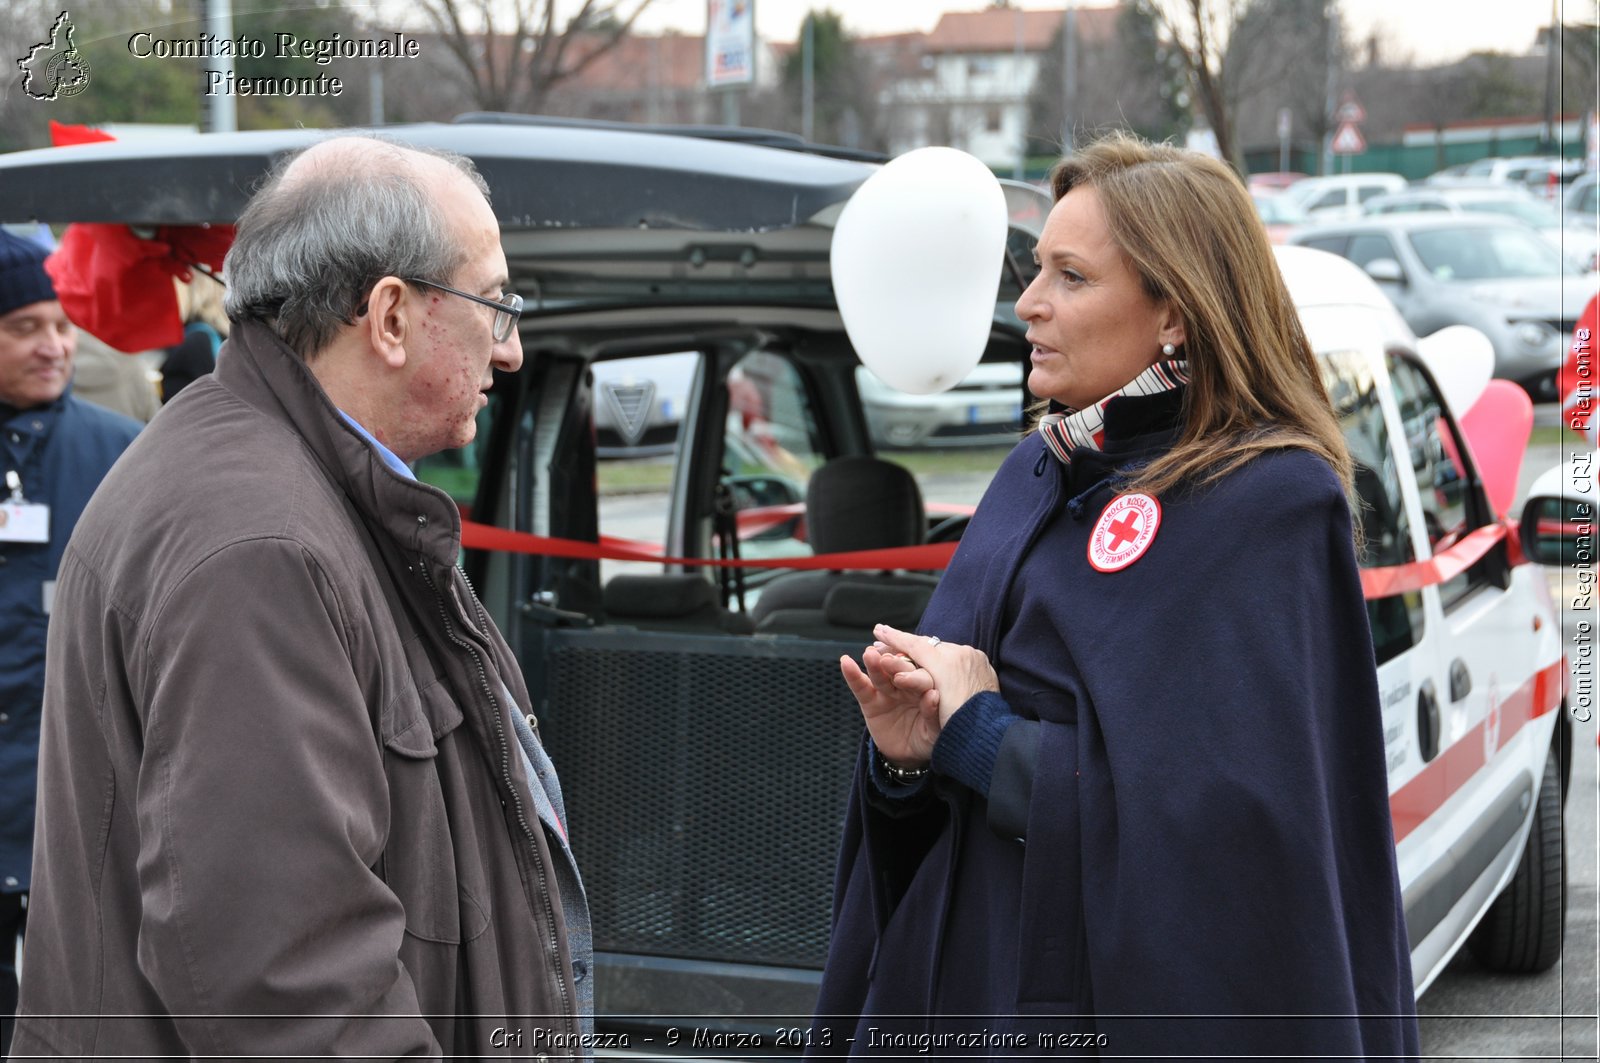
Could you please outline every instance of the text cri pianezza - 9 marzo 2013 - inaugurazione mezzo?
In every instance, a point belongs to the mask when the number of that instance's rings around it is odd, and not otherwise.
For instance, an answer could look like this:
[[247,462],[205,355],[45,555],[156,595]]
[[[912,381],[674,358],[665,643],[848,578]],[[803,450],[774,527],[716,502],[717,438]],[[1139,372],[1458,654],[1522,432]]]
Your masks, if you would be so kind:
[[[185,38],[166,38],[142,30],[128,37],[128,52],[138,59],[247,58],[308,59],[323,67],[338,59],[417,59],[421,54],[418,40],[399,31],[378,37],[352,38],[337,34],[321,38],[308,38],[284,31],[264,36],[221,37],[207,33]],[[323,72],[314,77],[240,77],[232,70],[207,70],[205,95],[278,96],[340,96],[345,88],[341,78]]]

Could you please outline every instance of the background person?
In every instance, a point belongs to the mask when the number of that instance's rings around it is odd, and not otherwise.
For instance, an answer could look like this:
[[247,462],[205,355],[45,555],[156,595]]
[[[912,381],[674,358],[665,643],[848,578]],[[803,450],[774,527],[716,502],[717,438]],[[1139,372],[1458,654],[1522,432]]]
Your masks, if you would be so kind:
[[73,396],[71,385],[78,332],[62,309],[43,265],[47,249],[0,229],[0,502],[5,520],[0,521],[0,1055],[10,1040],[10,1017],[17,1003],[16,951],[25,928],[31,879],[36,770],[45,672],[45,653],[55,580],[64,549],[92,492],[139,430],[139,423]]
[[273,175],[244,212],[226,264],[233,331],[216,371],[191,384],[157,417],[87,510],[62,565],[46,686],[33,932],[18,1014],[16,1053],[136,1056],[450,1058],[503,1054],[495,1031],[520,1026],[522,1048],[573,1056],[592,1022],[587,905],[567,845],[560,788],[530,725],[528,694],[513,656],[458,569],[460,516],[447,494],[414,480],[405,463],[470,442],[495,371],[514,372],[523,362],[506,264],[486,187],[469,162],[364,138],[335,138],[311,147]]
[[1349,514],[1351,464],[1309,345],[1245,190],[1221,163],[1116,135],[1062,162],[1052,176],[1056,202],[1037,245],[1041,270],[1016,304],[1033,346],[1029,386],[1052,410],[1001,466],[914,636],[883,627],[863,663],[840,661],[871,734],[857,771],[838,873],[834,929],[818,1009],[836,1044],[870,1055],[888,1032],[954,1055],[941,1036],[985,1031],[1024,1038],[960,1050],[999,1055],[1038,1054],[1040,1035],[1092,1034],[1115,1057],[1413,1057],[1418,1050],[1408,943],[1395,865],[1377,681]]
[[184,387],[215,369],[218,351],[230,328],[223,307],[224,288],[221,280],[195,268],[189,281],[174,278],[180,318],[183,323],[183,342],[167,349],[162,366],[160,402],[170,402]]

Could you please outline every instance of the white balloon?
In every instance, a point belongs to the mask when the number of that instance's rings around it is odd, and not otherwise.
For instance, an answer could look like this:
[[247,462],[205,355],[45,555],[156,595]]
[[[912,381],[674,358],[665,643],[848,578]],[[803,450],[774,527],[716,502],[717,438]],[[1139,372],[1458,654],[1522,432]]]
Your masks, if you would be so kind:
[[1448,405],[1458,417],[1468,412],[1486,389],[1493,375],[1494,349],[1492,341],[1482,332],[1470,326],[1453,324],[1417,341],[1416,351],[1431,372]]
[[993,173],[975,157],[950,147],[927,147],[896,157],[863,183],[846,203],[835,228],[830,255],[833,289],[847,333],[863,364],[886,384],[910,394],[934,394],[958,384],[979,362],[990,334],[1006,242],[1007,210],[1003,191]]

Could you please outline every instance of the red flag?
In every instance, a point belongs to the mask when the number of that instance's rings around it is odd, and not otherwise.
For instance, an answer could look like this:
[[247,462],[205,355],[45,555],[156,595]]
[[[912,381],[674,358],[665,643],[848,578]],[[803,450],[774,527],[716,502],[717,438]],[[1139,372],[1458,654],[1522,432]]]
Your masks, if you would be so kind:
[[71,125],[60,123],[51,118],[49,125],[52,146],[63,146],[115,140],[113,136],[101,130],[84,125]]
[[232,226],[159,226],[150,238],[141,238],[125,225],[75,223],[66,228],[58,249],[44,262],[64,311],[73,322],[116,349],[134,352],[177,345],[183,341],[183,323],[179,317],[174,278],[187,281],[197,265],[219,273],[235,232]]

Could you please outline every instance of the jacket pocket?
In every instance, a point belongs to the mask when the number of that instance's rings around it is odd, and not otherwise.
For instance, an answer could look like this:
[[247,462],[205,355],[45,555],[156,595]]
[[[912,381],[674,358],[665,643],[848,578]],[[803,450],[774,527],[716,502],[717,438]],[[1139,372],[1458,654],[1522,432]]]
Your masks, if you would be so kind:
[[462,713],[442,684],[432,680],[419,690],[413,686],[396,697],[389,710],[393,733],[384,739],[385,766],[390,802],[389,836],[381,862],[381,876],[405,906],[407,934],[420,940],[455,945],[474,938],[488,927],[488,917],[483,905],[462,888],[456,860],[455,835],[437,741],[462,723]]

